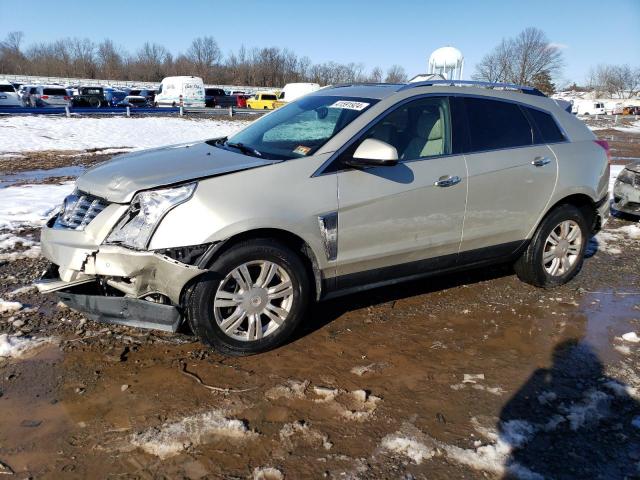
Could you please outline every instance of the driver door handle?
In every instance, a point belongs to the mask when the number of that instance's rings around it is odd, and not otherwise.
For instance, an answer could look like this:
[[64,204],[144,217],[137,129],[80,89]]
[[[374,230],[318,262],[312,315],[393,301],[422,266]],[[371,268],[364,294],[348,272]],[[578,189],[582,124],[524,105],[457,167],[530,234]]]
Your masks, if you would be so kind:
[[537,167],[541,167],[546,165],[550,163],[551,161],[549,157],[538,156],[530,163],[533,165]]
[[435,186],[442,187],[449,187],[457,184],[461,182],[462,181],[461,177],[457,176],[446,175],[441,177],[434,183]]

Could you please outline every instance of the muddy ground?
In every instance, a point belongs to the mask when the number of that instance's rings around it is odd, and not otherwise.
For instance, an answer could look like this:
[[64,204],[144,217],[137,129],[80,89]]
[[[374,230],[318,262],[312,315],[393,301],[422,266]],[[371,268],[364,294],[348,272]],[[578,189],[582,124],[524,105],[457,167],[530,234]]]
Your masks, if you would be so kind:
[[[50,340],[21,358],[0,359],[0,471],[13,472],[16,478],[194,479],[279,478],[444,479],[457,478],[640,478],[640,344],[620,338],[628,332],[640,333],[640,241],[617,229],[633,224],[630,218],[613,218],[601,240],[593,240],[581,274],[568,285],[544,291],[521,283],[507,266],[418,281],[330,301],[312,307],[303,329],[289,345],[259,356],[227,359],[203,346],[187,332],[173,335],[96,324],[56,302],[56,297],[18,288],[28,286],[46,265],[41,258],[21,258],[0,265],[0,298],[22,302],[23,309],[0,314],[0,332]],[[625,157],[640,156],[632,141],[614,140]],[[38,240],[37,230],[20,233]],[[72,163],[51,160],[58,168]]]

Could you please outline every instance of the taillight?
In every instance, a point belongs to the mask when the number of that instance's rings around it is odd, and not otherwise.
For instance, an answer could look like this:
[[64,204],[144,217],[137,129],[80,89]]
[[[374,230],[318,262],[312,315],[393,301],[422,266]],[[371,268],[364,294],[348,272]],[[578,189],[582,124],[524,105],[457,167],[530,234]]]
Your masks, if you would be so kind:
[[609,164],[611,163],[611,154],[609,145],[608,141],[604,140],[594,140],[594,142],[600,146],[605,150]]
[[69,96],[65,96],[63,97],[65,101],[67,101],[71,98]]
[[47,95],[43,95],[39,98],[43,99],[47,99],[50,97]]

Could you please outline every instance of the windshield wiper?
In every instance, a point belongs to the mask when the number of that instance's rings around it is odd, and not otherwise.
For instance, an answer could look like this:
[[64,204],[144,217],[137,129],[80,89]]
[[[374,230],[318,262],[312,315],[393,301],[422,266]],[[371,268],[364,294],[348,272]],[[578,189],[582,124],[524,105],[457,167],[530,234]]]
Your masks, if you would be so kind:
[[243,152],[243,153],[258,157],[263,157],[262,153],[255,149],[251,147],[247,146],[242,143],[238,142],[239,143],[228,142],[228,141],[223,144],[230,147],[235,148]]

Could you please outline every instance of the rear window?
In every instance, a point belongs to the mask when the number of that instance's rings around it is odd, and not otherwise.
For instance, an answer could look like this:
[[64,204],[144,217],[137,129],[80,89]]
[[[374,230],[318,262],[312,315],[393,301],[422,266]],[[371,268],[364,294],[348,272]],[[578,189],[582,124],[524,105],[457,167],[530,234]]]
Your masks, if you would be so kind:
[[136,96],[140,95],[141,91],[142,90],[130,90],[129,95]]
[[67,94],[66,90],[62,88],[44,88],[43,90],[43,94],[45,95],[58,96],[66,96]]
[[0,84],[0,92],[15,92],[15,90],[13,86],[12,85]]
[[533,145],[533,136],[531,126],[518,105],[512,103],[487,99],[471,98],[464,98],[470,133],[471,147],[473,151],[478,151],[509,148],[529,145]]
[[536,109],[531,108],[527,108],[527,112],[531,117],[537,126],[542,138],[545,143],[551,143],[560,142],[566,140],[562,132],[551,115]]
[[262,100],[275,100],[277,99],[276,95],[264,94],[262,96]]

